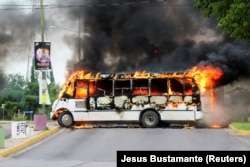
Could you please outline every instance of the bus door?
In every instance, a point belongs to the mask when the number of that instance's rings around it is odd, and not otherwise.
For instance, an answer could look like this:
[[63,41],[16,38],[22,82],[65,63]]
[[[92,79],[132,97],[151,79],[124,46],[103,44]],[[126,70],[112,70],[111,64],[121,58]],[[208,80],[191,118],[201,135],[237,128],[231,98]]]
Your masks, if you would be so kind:
[[74,92],[75,98],[75,102],[74,115],[75,119],[80,120],[86,120],[88,119],[87,98],[89,94],[89,80],[77,80],[75,84],[75,88]]

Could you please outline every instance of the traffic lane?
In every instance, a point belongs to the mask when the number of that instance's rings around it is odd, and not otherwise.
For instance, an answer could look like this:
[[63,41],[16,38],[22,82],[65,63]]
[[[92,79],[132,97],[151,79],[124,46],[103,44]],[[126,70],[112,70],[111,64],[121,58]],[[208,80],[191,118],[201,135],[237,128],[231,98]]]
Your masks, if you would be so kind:
[[245,139],[249,142],[242,142],[240,137],[229,133],[228,130],[222,129],[165,129],[161,128],[151,129],[143,129],[139,128],[135,129],[123,128],[95,128],[93,129],[74,129],[76,130],[65,129],[60,133],[49,140],[26,151],[21,154],[17,154],[13,156],[16,159],[22,160],[23,159],[27,159],[43,161],[53,161],[76,160],[84,162],[116,162],[116,151],[119,150],[192,150],[249,150],[250,148],[249,141],[250,143],[249,137]]

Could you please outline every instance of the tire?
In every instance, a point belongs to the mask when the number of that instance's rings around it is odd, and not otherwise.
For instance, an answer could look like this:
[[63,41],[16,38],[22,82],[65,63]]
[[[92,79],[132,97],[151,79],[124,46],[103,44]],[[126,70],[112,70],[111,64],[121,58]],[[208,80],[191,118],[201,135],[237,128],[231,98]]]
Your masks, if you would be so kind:
[[153,128],[158,126],[159,122],[159,118],[156,112],[152,111],[145,111],[147,112],[143,113],[141,120],[141,122],[143,126],[143,127],[148,128]]
[[63,112],[59,115],[58,119],[58,123],[61,127],[70,128],[73,126],[74,122],[72,115],[68,112]]

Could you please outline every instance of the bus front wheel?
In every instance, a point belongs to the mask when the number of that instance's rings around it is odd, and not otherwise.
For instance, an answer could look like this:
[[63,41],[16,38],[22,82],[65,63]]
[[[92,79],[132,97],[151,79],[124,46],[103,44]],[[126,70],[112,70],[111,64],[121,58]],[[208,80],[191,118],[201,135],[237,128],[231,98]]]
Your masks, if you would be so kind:
[[152,128],[157,127],[157,126],[159,123],[159,118],[157,114],[155,113],[157,112],[151,111],[145,111],[147,112],[143,113],[141,121],[143,126],[144,127],[148,128]]
[[58,123],[61,127],[70,128],[72,127],[74,123],[72,115],[68,112],[63,112],[59,115],[58,119]]

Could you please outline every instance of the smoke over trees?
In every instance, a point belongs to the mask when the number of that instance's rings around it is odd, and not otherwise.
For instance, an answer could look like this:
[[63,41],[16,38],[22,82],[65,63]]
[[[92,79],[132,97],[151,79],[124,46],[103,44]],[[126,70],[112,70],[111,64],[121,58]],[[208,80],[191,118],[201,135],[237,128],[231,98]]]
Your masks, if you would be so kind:
[[242,0],[238,1],[218,0],[213,1],[195,0],[195,7],[199,8],[201,10],[204,17],[209,18],[214,17],[218,18],[218,25],[221,29],[222,27],[223,32],[230,35],[231,37],[244,40],[250,41],[250,35],[249,31],[250,25],[250,21],[249,23],[250,17],[249,12],[250,2],[248,1]]
[[[71,19],[82,19],[81,23],[82,31],[86,34],[90,34],[81,38],[81,48],[82,54],[79,60],[75,65],[75,68],[93,72],[129,72],[139,70],[143,70],[155,72],[172,71],[184,71],[196,65],[211,65],[222,69],[225,75],[220,84],[226,84],[235,80],[241,77],[248,77],[250,73],[249,65],[250,61],[249,48],[249,44],[242,41],[237,41],[223,36],[220,30],[216,28],[217,22],[213,19],[205,21],[198,10],[194,8],[193,4],[186,1],[171,1],[160,3],[156,3],[159,1],[151,1],[147,4],[142,3],[145,1],[132,1],[136,3],[128,5],[125,0],[121,3],[118,1],[106,2],[99,0],[89,1],[93,7],[87,7],[87,1],[75,3],[81,7],[69,9],[68,16]],[[157,48],[157,54],[153,54],[154,48]],[[116,3],[119,5],[111,5]],[[76,51],[75,55],[79,54]]]
[[[243,41],[237,41],[229,38],[223,35],[220,29],[216,27],[217,21],[213,19],[205,20],[202,16],[200,11],[194,7],[194,1],[178,0],[170,0],[166,1],[156,0],[149,1],[141,0],[125,0],[121,1],[117,0],[106,1],[100,0],[76,0],[65,2],[54,0],[54,5],[50,4],[45,6],[45,23],[52,24],[58,21],[65,23],[73,21],[77,23],[71,26],[76,28],[80,27],[80,35],[76,37],[75,34],[65,36],[64,41],[72,50],[74,55],[68,62],[68,67],[67,71],[72,72],[72,64],[74,64],[74,70],[81,69],[93,72],[131,72],[144,70],[153,72],[176,71],[184,71],[198,65],[212,65],[222,69],[225,74],[222,84],[225,84],[235,80],[240,77],[249,77],[249,44]],[[5,72],[6,64],[12,65],[14,60],[20,61],[26,59],[34,37],[33,34],[39,26],[39,10],[34,11],[35,17],[30,13],[26,13],[22,10],[12,11],[14,10],[7,10],[1,13],[0,19],[2,24],[0,26],[0,44],[1,61],[0,68],[3,73]],[[75,40],[80,42],[80,48],[76,45]],[[153,53],[157,48],[157,54]]]

